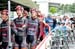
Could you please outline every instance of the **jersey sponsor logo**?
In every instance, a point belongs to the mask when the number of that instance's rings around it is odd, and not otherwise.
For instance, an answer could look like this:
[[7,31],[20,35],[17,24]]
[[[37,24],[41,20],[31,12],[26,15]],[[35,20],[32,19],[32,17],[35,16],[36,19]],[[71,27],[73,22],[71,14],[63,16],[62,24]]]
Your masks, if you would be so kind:
[[16,27],[21,27],[25,24],[16,24]]
[[7,33],[2,33],[3,38],[4,37],[7,37]]
[[9,30],[6,28],[1,28],[1,32],[7,32]]

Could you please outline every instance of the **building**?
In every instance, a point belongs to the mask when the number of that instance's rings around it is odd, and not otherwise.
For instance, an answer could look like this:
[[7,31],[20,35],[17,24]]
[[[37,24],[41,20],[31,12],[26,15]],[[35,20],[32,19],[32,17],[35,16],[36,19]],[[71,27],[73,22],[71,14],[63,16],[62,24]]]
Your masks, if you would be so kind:
[[55,3],[49,2],[48,5],[49,3],[49,7],[54,7],[59,8],[60,4],[61,3]]
[[37,4],[39,5],[39,9],[42,13],[43,14],[46,16],[48,15],[48,0],[31,0],[33,1]]
[[51,7],[55,7],[59,8],[60,4],[61,3],[54,3],[49,1],[51,0],[31,0],[33,1],[37,4],[39,5],[39,10],[46,16],[48,16],[49,12],[49,8]]

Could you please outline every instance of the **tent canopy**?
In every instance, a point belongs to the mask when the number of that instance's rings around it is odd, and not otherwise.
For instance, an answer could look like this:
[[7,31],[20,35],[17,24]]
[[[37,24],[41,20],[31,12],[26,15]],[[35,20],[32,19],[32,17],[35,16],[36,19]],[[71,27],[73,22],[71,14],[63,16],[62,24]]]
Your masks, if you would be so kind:
[[[30,8],[37,8],[37,5],[30,0],[11,0],[11,10],[14,11],[16,6],[19,5],[23,6],[24,8],[24,10],[25,8],[28,12]],[[7,10],[8,6],[8,0],[0,0],[0,10],[4,9],[5,7]]]
[[38,6],[36,4],[31,1],[33,0],[10,0],[12,1],[23,5],[31,8],[36,8]]

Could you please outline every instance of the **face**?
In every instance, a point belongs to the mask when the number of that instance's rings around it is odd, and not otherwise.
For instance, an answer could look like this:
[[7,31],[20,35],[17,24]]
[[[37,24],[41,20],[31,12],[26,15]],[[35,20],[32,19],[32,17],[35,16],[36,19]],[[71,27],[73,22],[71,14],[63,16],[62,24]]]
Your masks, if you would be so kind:
[[21,18],[22,12],[22,10],[18,10],[16,11],[19,18],[20,16]]
[[32,11],[31,16],[32,14],[32,18],[37,18],[37,13],[38,12]]
[[8,11],[7,10],[3,10],[2,13],[2,15],[7,15]]
[[6,15],[2,15],[2,20],[6,21],[8,18],[8,16]]
[[6,10],[7,9],[3,10],[1,16],[2,20],[6,21],[8,18],[8,13],[7,15],[8,11]]
[[41,14],[41,12],[37,12],[37,15],[40,16]]
[[40,17],[38,18],[41,23],[43,20],[43,19],[44,18]]
[[64,16],[64,19],[68,19],[68,17],[66,16]]
[[39,21],[42,22],[44,18],[42,14],[39,18],[38,16]]
[[26,11],[24,11],[23,14],[24,16],[28,16],[28,12]]

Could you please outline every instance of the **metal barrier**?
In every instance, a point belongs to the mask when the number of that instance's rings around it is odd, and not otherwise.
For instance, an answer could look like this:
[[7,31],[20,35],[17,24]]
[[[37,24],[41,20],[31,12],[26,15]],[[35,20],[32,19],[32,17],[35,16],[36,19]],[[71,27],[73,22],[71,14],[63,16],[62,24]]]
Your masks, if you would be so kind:
[[46,37],[45,38],[36,48],[37,49],[69,49],[69,44],[72,43],[73,45],[75,38],[75,30],[71,31],[73,30],[66,30],[65,32],[63,31],[57,30],[51,33],[53,34],[51,36],[50,34]]

